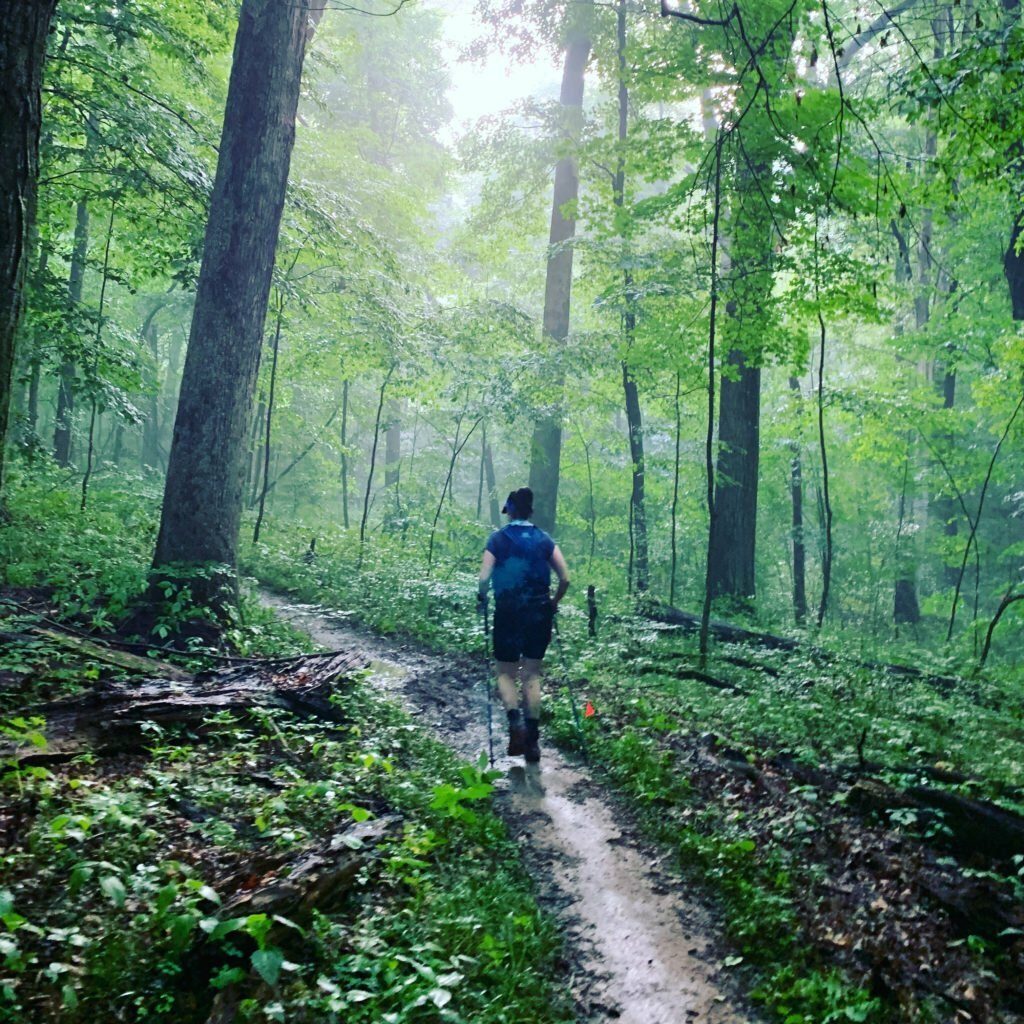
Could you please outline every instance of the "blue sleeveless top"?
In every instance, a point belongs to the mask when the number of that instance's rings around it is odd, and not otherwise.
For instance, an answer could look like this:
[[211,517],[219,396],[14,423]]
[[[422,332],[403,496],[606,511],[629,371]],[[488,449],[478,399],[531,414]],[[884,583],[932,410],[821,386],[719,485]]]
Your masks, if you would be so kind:
[[527,599],[534,597],[547,597],[551,573],[549,562],[556,544],[547,533],[532,524],[524,522],[515,522],[491,534],[485,548],[496,558],[491,580],[496,599],[515,594]]

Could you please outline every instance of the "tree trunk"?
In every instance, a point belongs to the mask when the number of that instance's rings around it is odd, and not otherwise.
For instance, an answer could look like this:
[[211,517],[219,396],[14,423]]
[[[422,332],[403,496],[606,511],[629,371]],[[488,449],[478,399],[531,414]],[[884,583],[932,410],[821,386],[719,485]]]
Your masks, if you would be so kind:
[[[793,600],[795,621],[800,626],[805,622],[807,613],[806,582],[806,553],[804,537],[802,469],[800,444],[795,440],[790,444],[791,462],[790,486],[792,506],[792,529],[791,533],[793,556]],[[789,388],[797,395],[798,407],[800,402],[800,384],[797,377],[789,376]]]
[[401,446],[401,412],[400,403],[392,401],[388,412],[387,421],[385,453],[385,488],[397,487],[400,476]]
[[[234,571],[242,506],[246,446],[281,217],[289,171],[304,54],[311,31],[310,0],[285,4],[269,0],[243,0],[236,39],[217,169],[164,494],[161,521],[153,562],[154,568],[173,564],[219,563]],[[226,579],[214,579],[200,599],[217,600]]]
[[269,486],[272,443],[272,425],[281,334],[283,320],[284,298],[279,291],[275,327],[272,345],[272,361],[267,395],[265,423],[263,429],[263,461],[262,484],[259,497],[257,518],[254,526],[253,543],[258,543],[266,508],[266,500]]
[[1024,230],[1024,213],[1020,213],[1015,219],[1008,247],[1004,255],[1004,272],[1008,283],[1011,299],[1013,320],[1024,320],[1024,253],[1018,250]]
[[152,392],[149,398],[149,413],[143,424],[141,454],[142,469],[154,468],[158,465],[159,457],[158,443],[161,419],[160,412],[160,389],[159,337],[155,321],[156,315],[164,304],[160,302],[148,315],[140,331],[140,335],[146,343],[152,360],[152,371],[147,375]]
[[486,439],[485,433],[484,450],[483,455],[486,486],[489,500],[490,520],[494,528],[498,529],[501,525],[501,519],[492,449],[490,444]]
[[349,382],[347,378],[343,383],[342,406],[342,418],[340,439],[341,447],[341,476],[343,525],[346,530],[350,528],[348,491],[349,487],[349,470],[347,450],[348,413],[349,397]]
[[57,0],[0,0],[0,519],[5,515],[4,486],[5,452],[8,430],[17,332],[24,301],[24,282],[27,270],[28,246],[36,209],[41,108],[40,95],[47,36]]
[[373,481],[375,471],[381,424],[382,414],[384,406],[386,390],[395,369],[395,364],[392,364],[387,373],[381,385],[370,456],[359,535],[359,563],[361,567],[366,528],[368,520]]
[[[577,157],[570,151],[556,165],[550,231],[550,245],[557,248],[548,257],[542,335],[560,350],[564,347],[569,331],[573,252],[570,242],[574,238],[579,183]],[[556,408],[535,423],[532,439],[529,485],[534,492],[534,521],[541,528],[553,533],[555,528],[562,434],[559,398]],[[566,50],[560,97],[563,114],[564,142],[575,148],[582,120],[582,104],[586,69],[591,47],[590,39],[578,33],[570,40]],[[554,385],[560,397],[564,386],[564,374],[560,369]]]
[[[54,458],[61,467],[67,468],[71,465],[75,401],[76,364],[73,358],[65,358],[59,370],[57,405],[54,432]],[[68,299],[71,313],[81,304],[83,293],[89,230],[89,213],[87,203],[83,197],[76,205],[76,220],[68,286]]]
[[719,450],[716,469],[715,512],[717,519],[714,544],[709,551],[712,597],[728,597],[743,603],[752,601],[755,595],[755,542],[759,456],[760,368],[750,365],[744,353],[732,348],[726,360],[734,376],[723,376],[720,392],[719,429]]
[[[637,385],[627,361],[635,333],[636,315],[633,306],[633,282],[631,270],[625,269],[623,273],[623,306],[622,325],[626,355],[622,362],[622,375],[632,471],[630,519],[631,527],[631,584],[635,582],[637,593],[646,591],[649,584],[649,565],[645,491],[645,468],[642,417]],[[626,217],[621,215],[625,208],[625,150],[628,138],[628,122],[629,100],[627,81],[626,45],[627,41],[626,0],[619,0],[617,8],[618,118],[619,156],[613,182],[613,199],[626,233],[622,239],[623,248],[629,247],[628,230],[625,226]]]

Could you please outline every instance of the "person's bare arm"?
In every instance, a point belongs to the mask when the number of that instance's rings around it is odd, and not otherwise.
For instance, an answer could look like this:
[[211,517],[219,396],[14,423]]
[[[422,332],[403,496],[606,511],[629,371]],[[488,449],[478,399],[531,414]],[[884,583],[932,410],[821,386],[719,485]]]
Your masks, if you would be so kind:
[[478,595],[486,597],[489,587],[490,580],[496,560],[494,555],[489,551],[485,550],[483,554],[478,583]]
[[567,564],[557,544],[553,550],[549,563],[556,574],[559,582],[552,602],[556,610],[559,603],[569,588],[570,580]]

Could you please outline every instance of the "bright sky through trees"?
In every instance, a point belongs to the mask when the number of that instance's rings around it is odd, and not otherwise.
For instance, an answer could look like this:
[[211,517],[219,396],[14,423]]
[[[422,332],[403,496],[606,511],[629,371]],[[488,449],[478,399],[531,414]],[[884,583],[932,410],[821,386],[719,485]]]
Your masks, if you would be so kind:
[[448,98],[453,108],[452,134],[458,136],[469,130],[479,118],[505,110],[526,97],[557,93],[560,71],[552,56],[541,52],[535,61],[521,65],[489,46],[487,58],[482,62],[466,59],[464,54],[467,47],[490,32],[475,14],[473,0],[430,0],[430,5],[443,12],[445,22],[443,47],[451,81]]

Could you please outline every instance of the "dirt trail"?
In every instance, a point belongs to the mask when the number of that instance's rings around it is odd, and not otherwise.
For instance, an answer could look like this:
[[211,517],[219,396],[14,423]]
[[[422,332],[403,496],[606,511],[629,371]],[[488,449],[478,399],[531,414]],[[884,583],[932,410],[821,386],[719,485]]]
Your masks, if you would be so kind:
[[[711,915],[681,889],[679,881],[661,869],[656,855],[635,838],[623,812],[604,796],[585,770],[566,762],[552,746],[544,746],[541,765],[531,766],[504,755],[504,716],[499,705],[494,704],[494,765],[506,775],[497,781],[496,807],[525,849],[525,860],[538,883],[539,899],[562,923],[567,946],[569,984],[580,1022],[634,1024],[749,1024],[757,1019],[729,989],[718,967],[725,952],[716,946]],[[262,597],[278,614],[330,649],[362,648],[372,659],[375,682],[399,700],[460,755],[474,762],[488,746],[483,665],[465,658],[447,659],[354,629],[335,614],[266,593]]]

